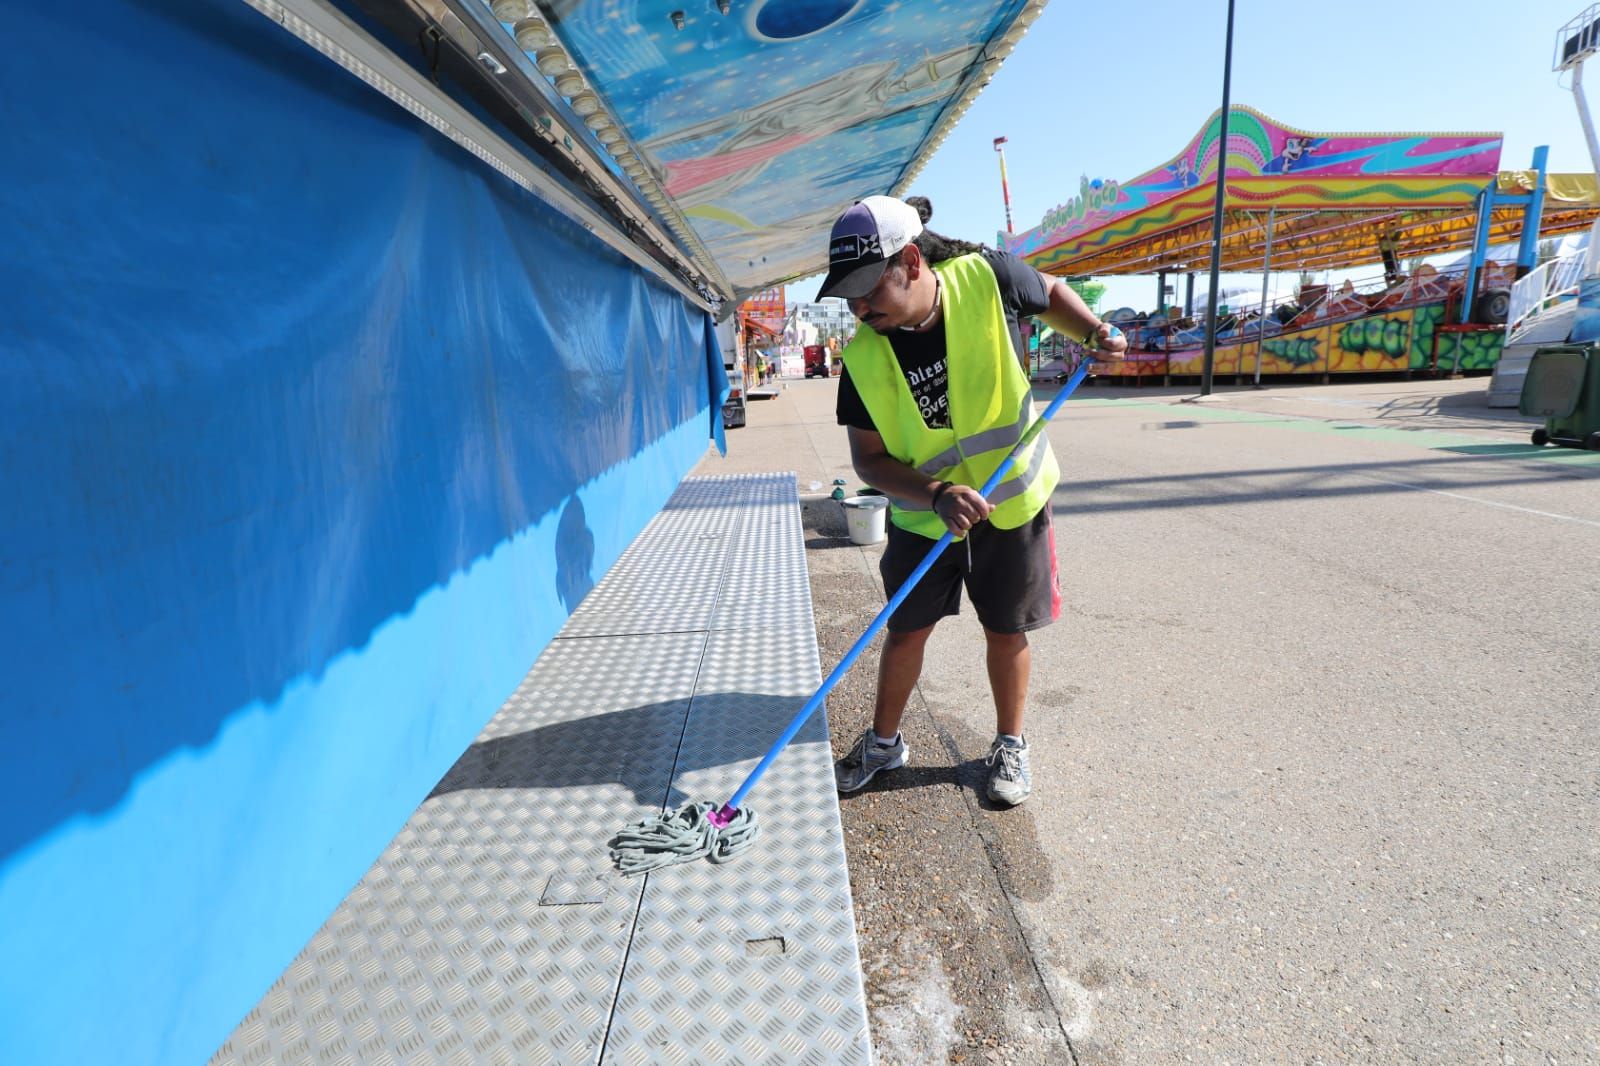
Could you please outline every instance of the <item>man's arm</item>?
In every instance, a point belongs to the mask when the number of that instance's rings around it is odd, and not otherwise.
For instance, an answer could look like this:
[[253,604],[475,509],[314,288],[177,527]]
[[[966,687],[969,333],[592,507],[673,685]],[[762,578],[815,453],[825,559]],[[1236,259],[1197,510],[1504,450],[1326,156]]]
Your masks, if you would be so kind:
[[950,484],[942,492],[938,491],[943,483],[927,477],[888,453],[880,433],[851,426],[847,428],[853,467],[864,482],[892,497],[909,502],[934,502],[935,511],[951,531],[959,536],[987,517],[993,508],[974,487]]
[[1050,306],[1041,316],[1048,325],[1074,342],[1085,345],[1092,350],[1114,353],[1126,351],[1126,339],[1108,323],[1102,322],[1087,306],[1075,291],[1063,279],[1042,275],[1046,279]]

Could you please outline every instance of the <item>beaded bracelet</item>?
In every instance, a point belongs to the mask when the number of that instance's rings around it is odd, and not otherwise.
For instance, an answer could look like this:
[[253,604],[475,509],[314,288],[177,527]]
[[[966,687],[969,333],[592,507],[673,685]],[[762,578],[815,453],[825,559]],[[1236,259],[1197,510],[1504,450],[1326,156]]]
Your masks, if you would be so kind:
[[930,503],[930,507],[936,514],[938,501],[945,491],[951,487],[952,483],[945,481],[941,481],[938,488],[934,492]]

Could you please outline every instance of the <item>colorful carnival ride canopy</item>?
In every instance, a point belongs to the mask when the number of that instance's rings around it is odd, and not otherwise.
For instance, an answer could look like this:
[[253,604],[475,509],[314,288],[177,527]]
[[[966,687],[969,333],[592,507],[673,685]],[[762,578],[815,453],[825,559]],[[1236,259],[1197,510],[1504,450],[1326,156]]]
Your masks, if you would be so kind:
[[[1338,134],[1310,132],[1284,126],[1246,106],[1229,112],[1222,267],[1230,272],[1260,271],[1266,258],[1271,214],[1271,268],[1317,271],[1376,263],[1387,250],[1400,260],[1464,248],[1474,241],[1481,193],[1491,186],[1505,194],[1528,193],[1538,180],[1533,171],[1499,171],[1502,136],[1497,133]],[[1007,248],[1052,274],[1141,274],[1196,271],[1209,268],[1217,174],[1221,157],[1219,109],[1176,157],[1128,182],[1082,179],[1077,195],[1047,214],[1039,227],[1013,237],[1000,235]],[[1547,175],[1541,234],[1556,234],[1585,229],[1600,216],[1600,200],[1593,175]],[[1522,209],[1491,207],[1488,242],[1514,241],[1522,232]]]

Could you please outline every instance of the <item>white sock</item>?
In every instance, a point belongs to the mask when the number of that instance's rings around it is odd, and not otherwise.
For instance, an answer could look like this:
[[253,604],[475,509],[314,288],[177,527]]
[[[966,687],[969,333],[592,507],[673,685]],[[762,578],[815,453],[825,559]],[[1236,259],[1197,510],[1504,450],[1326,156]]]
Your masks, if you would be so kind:
[[893,736],[886,738],[880,735],[874,734],[875,741],[879,746],[892,747],[897,743],[900,735],[898,731]]
[[1017,735],[1005,734],[997,734],[997,738],[1008,746],[1016,748],[1020,748],[1026,746],[1023,737]]

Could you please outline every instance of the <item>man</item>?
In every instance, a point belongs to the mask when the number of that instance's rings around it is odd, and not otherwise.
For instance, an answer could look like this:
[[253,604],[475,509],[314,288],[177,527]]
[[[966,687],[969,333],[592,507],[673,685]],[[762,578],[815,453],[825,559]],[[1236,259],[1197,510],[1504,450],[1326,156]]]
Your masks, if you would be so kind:
[[873,725],[834,769],[840,792],[860,790],[879,772],[903,766],[909,754],[898,727],[921,670],[925,645],[938,619],[958,612],[963,583],[984,630],[997,727],[988,757],[987,795],[996,802],[1015,806],[1031,792],[1031,768],[1022,724],[1030,669],[1028,632],[1056,619],[1060,606],[1049,502],[1059,471],[1045,434],[1038,436],[987,500],[978,492],[1034,418],[1018,322],[1023,316],[1040,315],[1052,327],[1092,349],[1123,351],[1127,345],[1115,328],[1098,320],[1063,281],[1040,274],[1014,256],[924,230],[932,209],[927,200],[872,196],[851,207],[837,220],[830,237],[830,269],[818,297],[842,296],[863,326],[844,350],[837,419],[847,428],[855,471],[891,498],[889,538],[879,568],[891,597],[947,529],[966,542],[950,546],[889,620],[881,658]]

